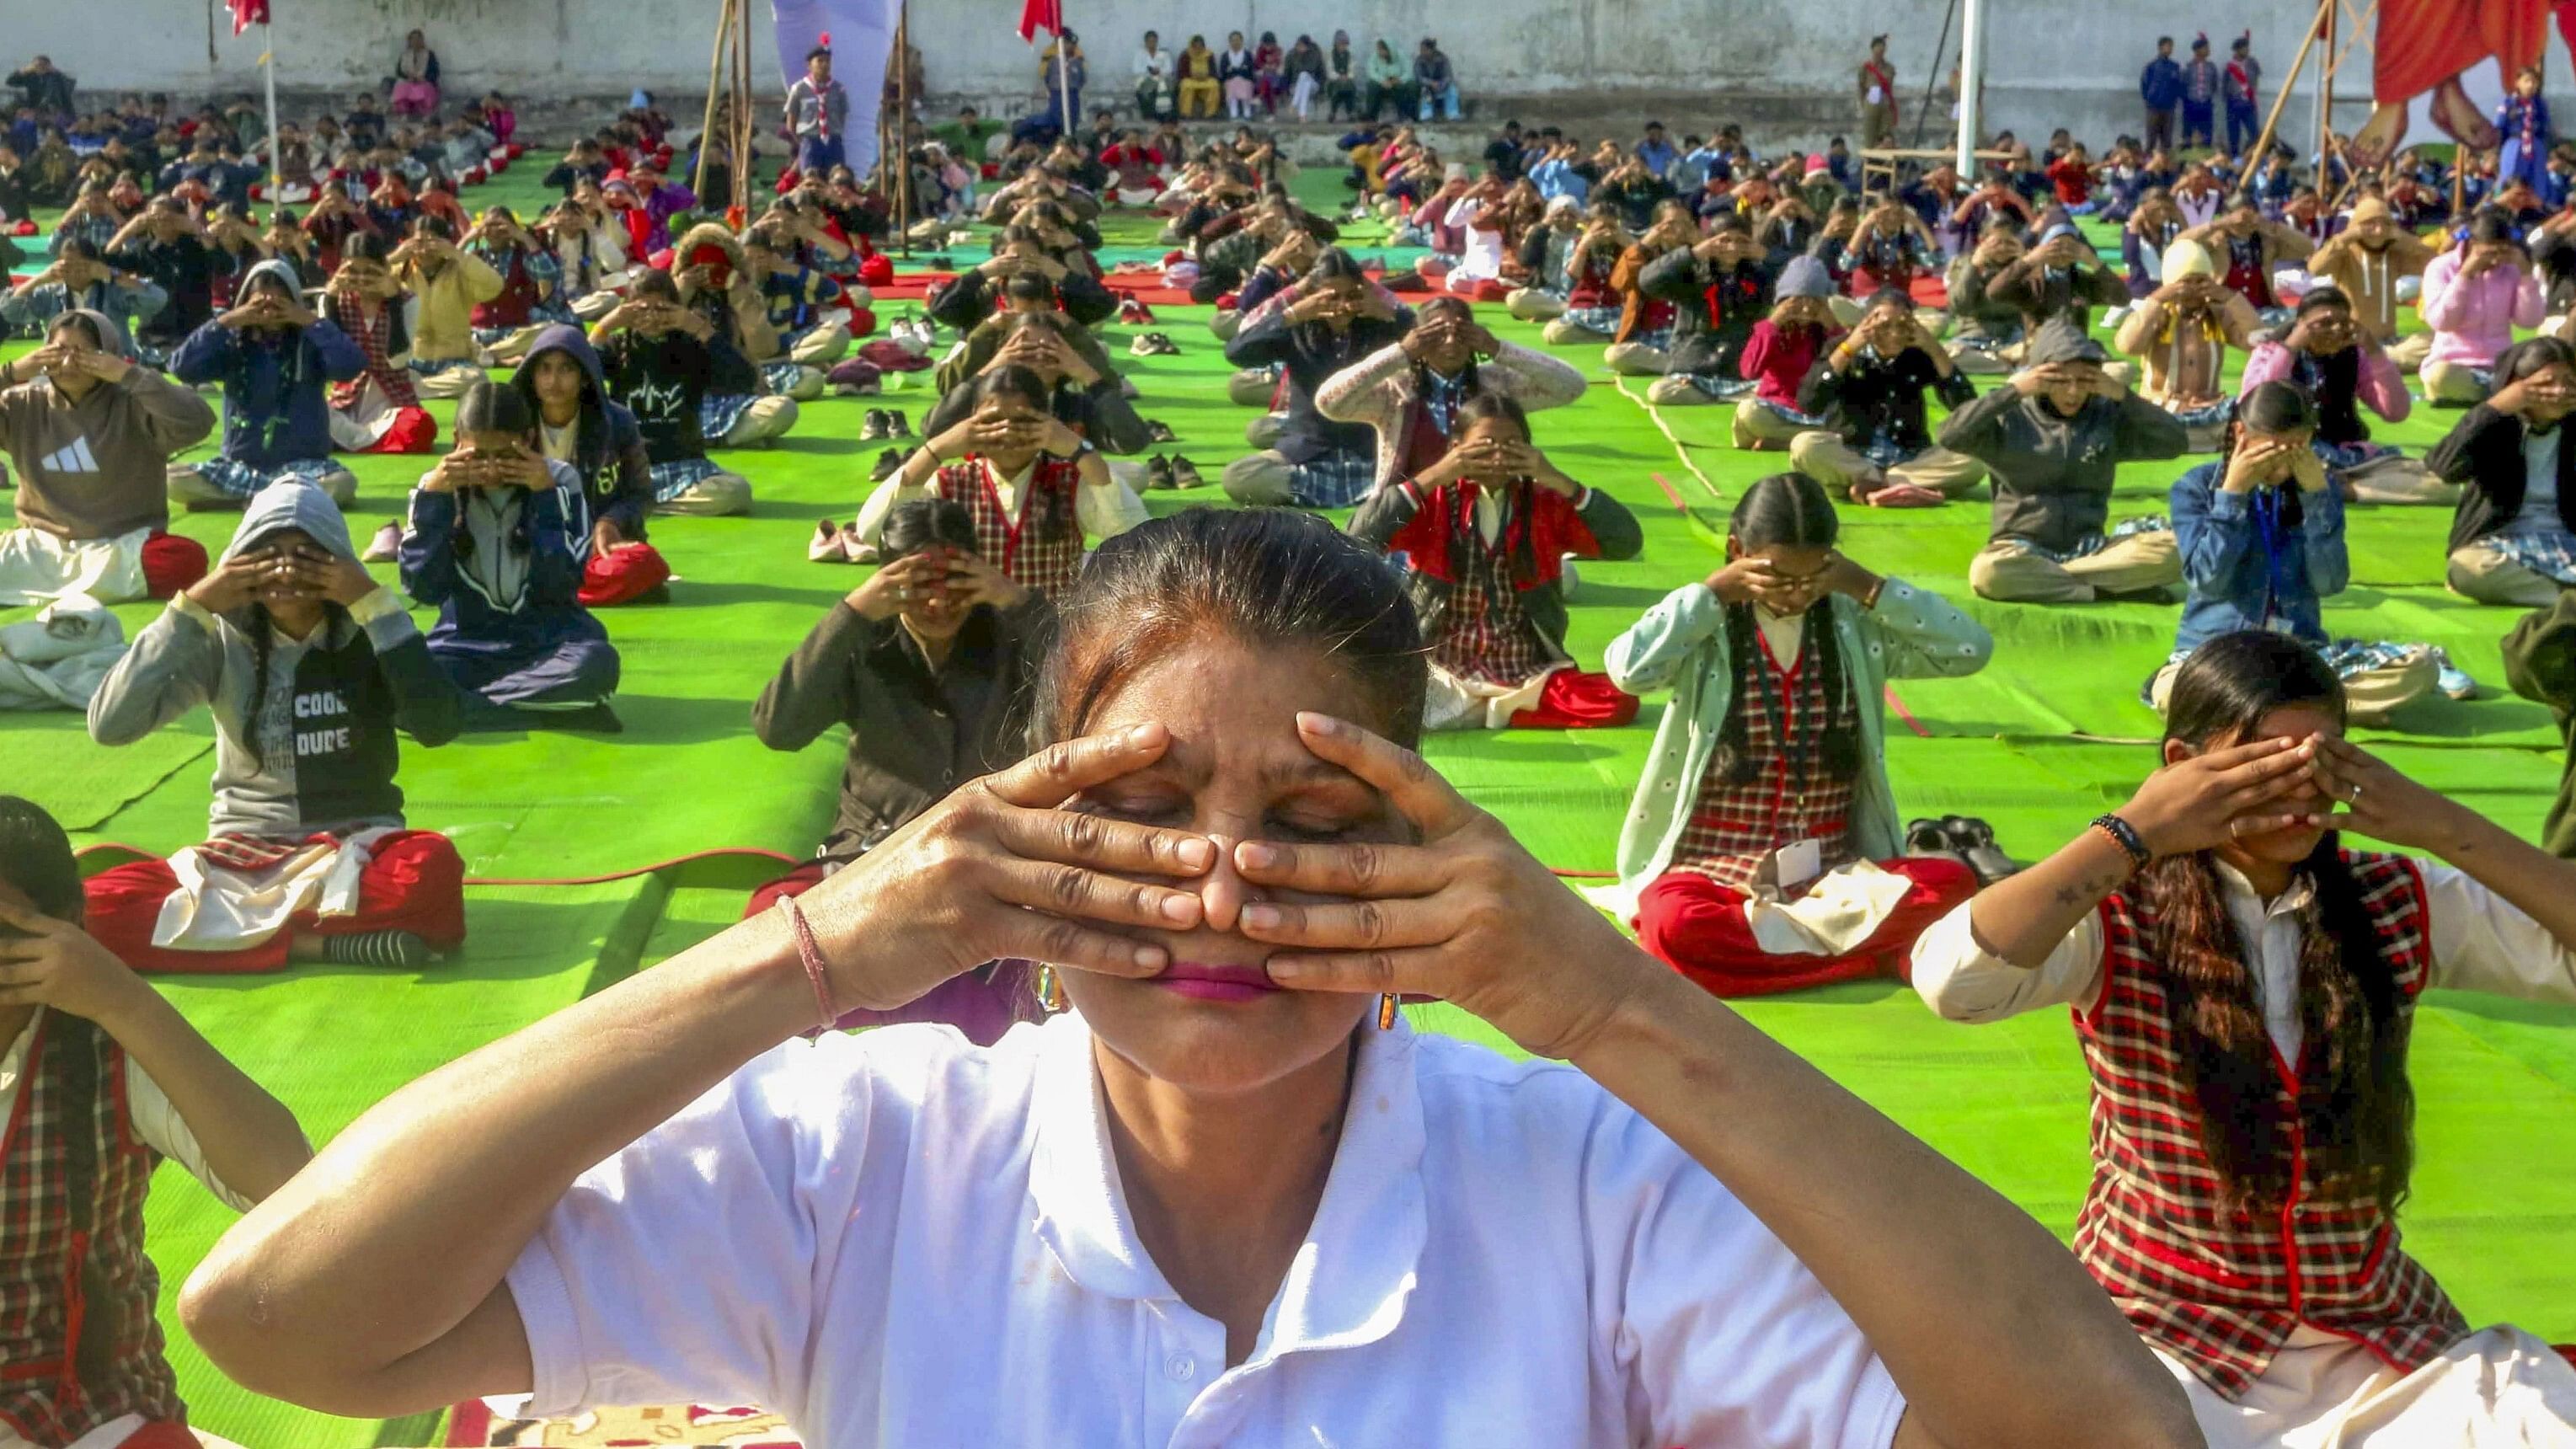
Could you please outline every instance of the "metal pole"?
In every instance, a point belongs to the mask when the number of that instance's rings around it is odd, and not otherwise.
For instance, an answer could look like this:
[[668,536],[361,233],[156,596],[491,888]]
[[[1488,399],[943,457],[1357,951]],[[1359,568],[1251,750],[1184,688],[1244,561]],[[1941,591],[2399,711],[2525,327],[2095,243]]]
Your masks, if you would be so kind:
[[[911,200],[909,156],[909,112],[913,101],[910,90],[910,51],[908,33],[908,0],[899,0],[895,38],[897,111],[892,120],[893,143],[890,150],[881,144],[881,169],[891,161],[893,167],[890,197],[895,202],[897,231],[904,257],[910,259]],[[967,158],[965,165],[977,165],[981,158]]]
[[1946,50],[1952,22],[1957,16],[1959,0],[1949,0],[1938,40],[1926,72],[1926,82],[1910,144],[1918,150],[1922,146],[1925,127],[1928,122],[1938,84],[1939,62]]
[[265,82],[269,152],[271,157],[269,193],[272,208],[279,204],[278,200],[283,184],[276,87],[273,24],[262,22],[264,50],[262,60]]
[[1061,139],[1069,141],[1074,137],[1077,120],[1072,111],[1069,77],[1069,46],[1065,40],[1063,11],[1060,0],[1057,7],[1055,32],[1060,100]]
[[1981,125],[1980,106],[1982,83],[1983,13],[1985,0],[1965,0],[1960,68],[1959,127],[1954,149],[1954,166],[1964,182],[1972,182],[1977,175],[1975,151]]
[[2323,179],[2327,162],[2335,79],[2335,32],[2338,16],[2338,0],[2326,0],[2320,10],[2317,32],[2322,44],[2317,47],[2318,79],[2318,96],[2316,110],[2316,164],[2318,178]]
[[2263,129],[2254,146],[2252,154],[2258,159],[2269,153],[2283,112],[2295,89],[2295,78],[2304,67],[2308,56],[2326,19],[2325,7],[2334,4],[2336,0],[2325,0],[2312,22],[2294,60],[2284,73],[2284,82],[2267,116]]
[[715,142],[714,128],[723,62],[731,30],[731,16],[736,0],[722,0],[714,47],[712,51],[697,162],[692,179],[692,191],[703,194],[709,156]]

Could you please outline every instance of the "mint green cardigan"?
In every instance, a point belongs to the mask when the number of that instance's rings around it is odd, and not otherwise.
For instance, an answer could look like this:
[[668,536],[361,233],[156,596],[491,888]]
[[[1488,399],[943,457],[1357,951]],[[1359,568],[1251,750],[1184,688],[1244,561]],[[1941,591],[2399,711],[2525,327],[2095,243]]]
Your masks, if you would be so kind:
[[[1670,684],[1672,693],[1622,830],[1617,853],[1618,883],[1587,894],[1625,919],[1633,916],[1638,896],[1669,864],[1732,703],[1735,682],[1721,602],[1702,582],[1676,589],[1607,647],[1606,670],[1621,689],[1638,695]],[[1882,698],[1888,678],[1965,677],[1985,667],[1994,645],[1988,630],[1941,597],[1889,578],[1872,610],[1839,593],[1826,602],[1859,708],[1862,758],[1850,826],[1861,858],[1887,860],[1903,853],[1898,814],[1884,766],[1883,710],[1868,705]]]

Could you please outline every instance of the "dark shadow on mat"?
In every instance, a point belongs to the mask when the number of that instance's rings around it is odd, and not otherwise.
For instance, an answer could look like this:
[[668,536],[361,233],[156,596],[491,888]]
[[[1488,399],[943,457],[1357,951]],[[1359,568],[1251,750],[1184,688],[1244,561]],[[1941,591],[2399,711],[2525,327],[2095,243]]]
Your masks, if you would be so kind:
[[591,740],[612,748],[623,745],[663,745],[705,743],[750,733],[750,700],[706,699],[621,691],[610,703],[625,728],[617,733],[582,730],[481,730],[468,732],[444,748],[454,750],[487,747],[518,748],[536,734],[559,733],[568,738]]
[[[763,583],[674,580],[670,609],[714,608],[739,604],[761,603],[809,607],[819,613],[865,580],[872,570],[849,566],[813,564],[797,558],[786,565],[800,574],[810,570],[814,581],[809,585],[767,584]],[[794,641],[786,641],[780,648],[781,658]]]

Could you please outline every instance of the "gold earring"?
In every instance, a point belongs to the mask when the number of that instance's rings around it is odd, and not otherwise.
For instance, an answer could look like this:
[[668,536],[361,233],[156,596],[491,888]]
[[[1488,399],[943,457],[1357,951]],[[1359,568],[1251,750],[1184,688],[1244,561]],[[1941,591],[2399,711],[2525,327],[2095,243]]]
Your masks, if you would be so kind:
[[1052,966],[1042,964],[1039,969],[1038,988],[1042,1003],[1048,1011],[1055,1013],[1066,1012],[1068,1006],[1061,980]]
[[1399,1000],[1394,993],[1382,993],[1377,1022],[1379,1030],[1389,1030],[1395,1025]]

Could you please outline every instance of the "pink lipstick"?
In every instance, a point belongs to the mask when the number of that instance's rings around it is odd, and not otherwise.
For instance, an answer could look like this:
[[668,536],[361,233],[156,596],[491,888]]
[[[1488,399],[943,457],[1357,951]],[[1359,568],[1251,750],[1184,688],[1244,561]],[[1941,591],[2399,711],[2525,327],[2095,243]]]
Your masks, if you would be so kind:
[[1219,1002],[1238,1003],[1254,1001],[1280,990],[1268,977],[1265,969],[1259,966],[1180,961],[1172,964],[1160,975],[1152,979],[1153,983],[1192,999]]

